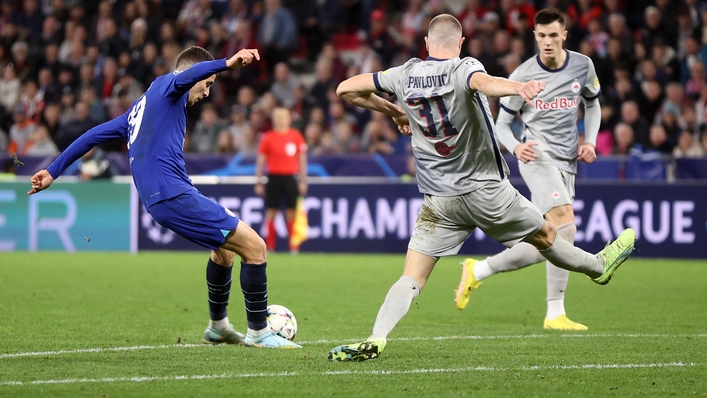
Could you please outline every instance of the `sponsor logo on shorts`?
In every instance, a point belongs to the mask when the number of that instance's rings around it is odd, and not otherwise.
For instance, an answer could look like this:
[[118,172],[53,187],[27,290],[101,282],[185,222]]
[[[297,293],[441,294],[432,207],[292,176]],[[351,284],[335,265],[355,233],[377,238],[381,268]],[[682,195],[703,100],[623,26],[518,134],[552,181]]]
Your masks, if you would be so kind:
[[561,196],[559,192],[555,190],[552,194],[552,198],[555,200],[556,200],[560,199],[560,195]]
[[448,157],[450,155],[451,151],[451,150],[455,148],[455,146],[449,146],[445,143],[443,142],[439,142],[435,144],[435,148],[440,155],[444,157]]

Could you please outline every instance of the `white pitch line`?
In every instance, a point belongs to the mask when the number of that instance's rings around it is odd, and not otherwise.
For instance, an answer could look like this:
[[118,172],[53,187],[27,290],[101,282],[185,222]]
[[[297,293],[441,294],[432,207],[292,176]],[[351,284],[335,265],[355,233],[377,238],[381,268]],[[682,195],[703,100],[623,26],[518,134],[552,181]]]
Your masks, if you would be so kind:
[[[558,334],[534,334],[530,335],[462,335],[442,336],[424,337],[390,338],[389,341],[421,341],[432,340],[436,341],[445,340],[478,340],[527,339],[539,339],[556,337],[567,338],[615,338],[672,338],[681,337],[702,338],[707,337],[707,334]],[[163,345],[148,345],[119,347],[97,348],[34,352],[24,352],[0,354],[0,359],[6,359],[28,357],[61,355],[72,354],[148,350],[160,349],[212,347],[211,345],[203,344],[165,344]],[[297,343],[304,345],[329,344],[355,341],[358,339],[339,339],[335,340],[321,339],[320,340],[302,341]]]
[[315,376],[364,375],[384,376],[391,375],[452,373],[477,371],[481,372],[510,371],[564,370],[588,370],[658,368],[691,367],[700,365],[695,363],[671,362],[669,363],[630,364],[598,364],[537,366],[513,368],[475,367],[453,368],[438,368],[402,370],[380,370],[368,371],[350,370],[315,372],[292,372],[203,375],[153,376],[96,378],[35,380],[31,381],[12,381],[0,382],[0,386],[11,386],[61,384],[94,383],[136,382],[193,380],[249,378]]

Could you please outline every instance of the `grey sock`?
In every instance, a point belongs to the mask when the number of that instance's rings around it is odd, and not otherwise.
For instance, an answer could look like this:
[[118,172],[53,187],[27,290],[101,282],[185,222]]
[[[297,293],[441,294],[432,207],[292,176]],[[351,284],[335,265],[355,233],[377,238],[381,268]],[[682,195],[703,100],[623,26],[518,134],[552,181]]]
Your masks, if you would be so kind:
[[377,315],[370,338],[387,338],[388,335],[397,324],[407,313],[413,299],[419,295],[421,290],[418,283],[414,278],[407,276],[402,276],[390,289]]
[[490,268],[492,269],[494,274],[512,271],[543,261],[544,258],[533,245],[525,242],[520,242],[514,246],[486,259]]
[[[569,271],[553,265],[549,260],[546,263],[547,287],[547,300],[560,300],[564,299],[569,276]],[[557,227],[557,234],[568,242],[573,244],[577,228],[573,222]]]
[[583,273],[593,278],[600,276],[603,272],[603,260],[598,256],[589,253],[572,245],[558,234],[552,246],[548,249],[539,251],[544,257],[558,267],[577,272]]

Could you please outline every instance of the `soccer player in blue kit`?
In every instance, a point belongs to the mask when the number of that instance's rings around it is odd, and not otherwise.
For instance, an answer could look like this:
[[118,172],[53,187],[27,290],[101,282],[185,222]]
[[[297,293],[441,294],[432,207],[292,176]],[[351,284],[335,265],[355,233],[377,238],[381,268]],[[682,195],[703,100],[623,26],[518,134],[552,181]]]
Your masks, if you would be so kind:
[[[261,58],[255,49],[243,49],[230,58],[215,60],[208,50],[193,45],[178,55],[175,71],[156,78],[148,89],[125,114],[89,130],[68,147],[47,169],[37,172],[31,179],[32,189],[27,193],[31,195],[48,188],[63,171],[97,144],[112,139],[121,138],[126,139],[132,174],[140,199],[150,214],[159,224],[196,243],[212,250],[206,271],[210,317],[210,322],[202,337],[205,342],[213,344],[225,343],[270,348],[301,348],[300,346],[272,333],[267,324],[267,299],[266,246],[264,240],[250,227],[242,222],[229,210],[198,192],[187,175],[183,153],[183,147],[186,131],[186,108],[207,97],[218,73],[233,68],[239,68]],[[240,282],[244,297],[248,323],[247,335],[237,332],[229,321],[226,309],[230,292],[233,261],[235,254],[241,256]]]

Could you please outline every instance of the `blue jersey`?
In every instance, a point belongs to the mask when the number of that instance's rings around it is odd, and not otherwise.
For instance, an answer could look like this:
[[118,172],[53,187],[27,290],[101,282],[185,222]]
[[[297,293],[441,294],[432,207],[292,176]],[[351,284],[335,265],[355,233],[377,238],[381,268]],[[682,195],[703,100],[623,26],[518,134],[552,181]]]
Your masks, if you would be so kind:
[[98,143],[115,138],[125,138],[127,143],[129,160],[134,181],[139,195],[144,205],[148,208],[155,203],[175,197],[187,191],[195,189],[187,174],[183,153],[183,147],[186,130],[186,109],[189,91],[196,83],[209,77],[214,74],[228,69],[225,59],[198,63],[181,72],[175,72],[158,77],[138,100],[134,102],[126,114],[93,128],[81,136],[64,151],[47,169],[55,179],[71,164]]

